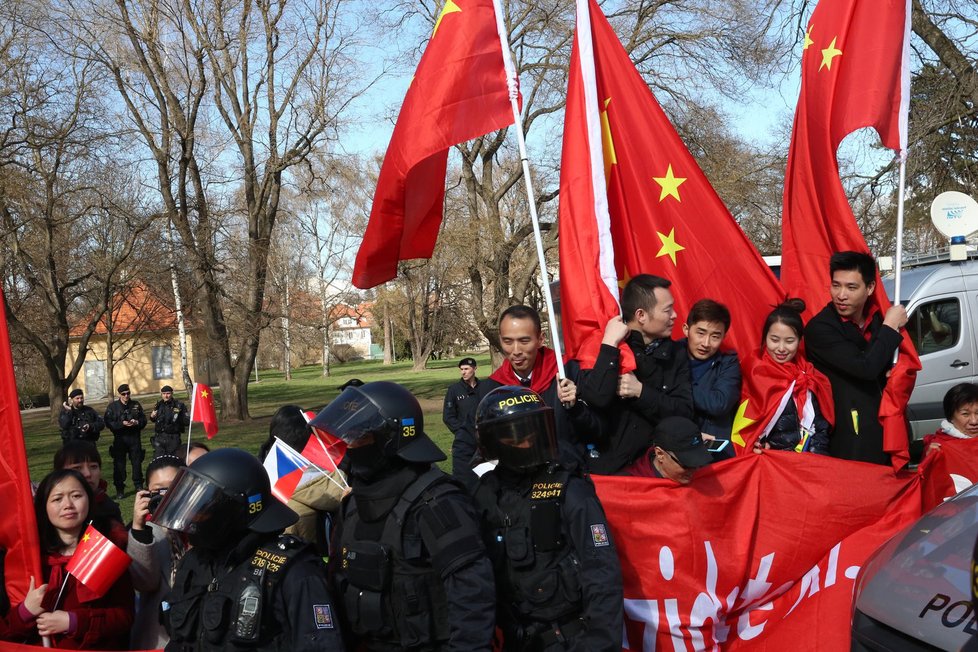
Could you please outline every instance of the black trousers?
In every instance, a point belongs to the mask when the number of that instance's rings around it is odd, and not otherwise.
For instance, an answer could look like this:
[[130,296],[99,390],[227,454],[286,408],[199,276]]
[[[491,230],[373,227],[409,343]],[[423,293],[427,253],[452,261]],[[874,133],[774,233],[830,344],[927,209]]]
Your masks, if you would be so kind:
[[145,452],[141,444],[141,435],[114,435],[114,440],[110,450],[113,461],[113,484],[120,493],[124,490],[127,477],[127,462],[132,464],[132,476],[134,487],[140,487],[143,483],[143,475],[142,464]]

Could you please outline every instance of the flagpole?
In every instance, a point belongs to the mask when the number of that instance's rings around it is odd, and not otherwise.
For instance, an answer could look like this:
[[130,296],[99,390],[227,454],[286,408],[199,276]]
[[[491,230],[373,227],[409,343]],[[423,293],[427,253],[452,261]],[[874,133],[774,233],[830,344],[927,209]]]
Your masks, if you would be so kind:
[[906,152],[905,150],[900,153],[898,192],[899,199],[897,209],[896,240],[895,262],[894,305],[901,304],[901,291],[903,248],[904,208],[904,202],[906,171]]
[[550,323],[551,342],[556,358],[559,379],[564,379],[566,375],[563,362],[563,354],[557,331],[557,321],[554,309],[540,227],[536,208],[535,197],[523,130],[522,118],[518,103],[518,87],[516,73],[509,46],[507,32],[499,0],[493,0],[497,29],[500,40],[510,99],[520,156],[528,199],[529,211],[533,229],[543,291]]
[[[317,431],[310,426],[310,436],[315,438],[319,446],[330,461],[342,481],[342,485],[338,482],[336,483],[345,490],[349,490],[350,488],[344,476],[339,470],[339,465],[337,462],[329,452],[327,447],[323,442]],[[305,411],[300,411],[307,424],[310,424],[311,418],[307,415]]]
[[[275,436],[275,440],[284,448],[289,452],[300,458],[309,464],[313,468],[344,491],[350,487],[341,484],[336,480],[329,473],[301,454],[301,452],[297,451],[284,441],[277,436]],[[332,461],[331,456],[330,459]]]
[[187,434],[187,444],[185,457],[185,461],[189,458],[191,441],[191,435],[194,411],[197,394],[197,383],[194,381],[192,388],[193,393],[191,399],[190,416]]

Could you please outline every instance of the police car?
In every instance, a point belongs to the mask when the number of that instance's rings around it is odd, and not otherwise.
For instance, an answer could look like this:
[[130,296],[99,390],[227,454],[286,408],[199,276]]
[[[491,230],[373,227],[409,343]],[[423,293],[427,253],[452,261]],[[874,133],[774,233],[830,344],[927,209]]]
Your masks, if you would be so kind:
[[978,483],[938,506],[892,538],[873,554],[863,567],[856,581],[852,625],[852,651],[972,650],[978,641],[978,625],[972,599],[972,563],[978,529]]

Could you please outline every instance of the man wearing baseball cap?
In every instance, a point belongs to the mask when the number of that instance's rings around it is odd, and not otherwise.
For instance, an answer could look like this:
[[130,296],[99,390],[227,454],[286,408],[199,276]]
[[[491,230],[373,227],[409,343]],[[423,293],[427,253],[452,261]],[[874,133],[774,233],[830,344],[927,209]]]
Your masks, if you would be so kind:
[[696,423],[686,417],[666,417],[653,429],[653,445],[633,464],[625,470],[630,475],[670,479],[682,485],[690,484],[694,471],[711,463],[713,459]]
[[472,461],[476,451],[475,426],[475,413],[480,401],[489,389],[476,376],[477,363],[473,357],[466,357],[459,360],[460,379],[449,387],[444,400],[443,415],[443,422],[455,436],[452,446],[452,474],[471,490],[476,486],[478,478],[472,470]]

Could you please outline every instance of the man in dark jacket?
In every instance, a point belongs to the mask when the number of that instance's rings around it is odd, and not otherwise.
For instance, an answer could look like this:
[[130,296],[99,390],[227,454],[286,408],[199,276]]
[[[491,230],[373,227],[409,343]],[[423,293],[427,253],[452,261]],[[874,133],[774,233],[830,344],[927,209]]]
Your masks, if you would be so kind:
[[[601,474],[617,474],[637,459],[652,444],[652,430],[659,421],[668,416],[693,417],[693,405],[689,366],[685,348],[670,338],[676,314],[668,280],[643,273],[631,279],[622,293],[621,306],[628,323],[617,317],[609,321],[595,366],[582,376],[581,397],[589,404],[608,415],[610,436],[597,447],[598,457],[589,460],[591,472]],[[620,376],[620,352],[617,346],[624,340],[635,356],[636,370]]]
[[181,437],[183,431],[190,422],[190,415],[185,405],[173,398],[173,390],[171,386],[167,385],[161,388],[161,399],[157,402],[149,416],[150,420],[155,423],[155,433],[151,440],[154,450],[154,457],[165,454],[174,455],[178,453],[182,446]]
[[835,426],[830,441],[830,454],[840,458],[889,465],[889,455],[883,451],[883,431],[878,416],[883,390],[897,349],[902,339],[900,330],[908,321],[905,307],[898,304],[890,307],[884,316],[869,299],[876,289],[876,264],[871,256],[862,252],[847,251],[834,253],[830,259],[831,293],[832,301],[810,320],[805,330],[806,352],[813,365],[830,379],[835,407]]
[[461,376],[460,380],[452,384],[447,390],[443,407],[443,422],[455,436],[452,445],[452,474],[470,489],[474,488],[478,478],[472,470],[472,463],[476,448],[474,428],[475,409],[487,391],[486,384],[480,381],[476,375],[477,364],[474,358],[465,357],[458,364]]
[[84,404],[84,392],[77,387],[69,393],[68,401],[63,404],[59,419],[59,424],[63,443],[75,439],[80,439],[93,442],[97,441],[104,426],[103,420],[94,409]]
[[501,315],[499,322],[500,345],[507,360],[486,381],[487,391],[506,385],[515,385],[528,387],[541,396],[545,404],[554,408],[558,445],[562,462],[569,465],[585,463],[586,451],[601,439],[604,428],[603,420],[592,411],[584,401],[578,400],[577,383],[580,373],[579,363],[572,359],[565,364],[566,378],[558,381],[556,356],[553,350],[545,346],[540,317],[536,310],[523,304],[508,307]]
[[117,494],[117,499],[123,499],[127,472],[127,459],[132,466],[132,477],[134,488],[139,491],[143,483],[142,466],[144,451],[141,441],[141,433],[148,421],[139,401],[131,398],[131,392],[128,384],[123,384],[118,387],[119,398],[108,405],[103,420],[115,437],[110,450],[113,461],[113,481]]
[[[731,321],[729,310],[722,304],[710,299],[703,299],[693,304],[682,330],[687,337],[679,342],[686,349],[690,368],[695,421],[700,428],[700,432],[729,442],[734,419],[741,396],[741,374],[737,351],[720,351],[721,344],[729,329]],[[727,459],[734,456],[733,446],[728,443],[725,449],[713,455],[716,460]]]

